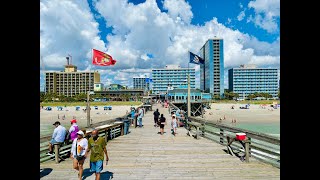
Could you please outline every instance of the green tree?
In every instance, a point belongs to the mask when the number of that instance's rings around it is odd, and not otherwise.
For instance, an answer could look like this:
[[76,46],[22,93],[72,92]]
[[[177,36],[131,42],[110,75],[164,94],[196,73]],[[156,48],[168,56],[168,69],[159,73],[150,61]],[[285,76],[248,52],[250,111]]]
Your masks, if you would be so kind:
[[214,99],[216,100],[220,100],[220,95],[214,95]]
[[248,97],[249,100],[251,100],[256,97],[255,96],[254,94],[249,94]]

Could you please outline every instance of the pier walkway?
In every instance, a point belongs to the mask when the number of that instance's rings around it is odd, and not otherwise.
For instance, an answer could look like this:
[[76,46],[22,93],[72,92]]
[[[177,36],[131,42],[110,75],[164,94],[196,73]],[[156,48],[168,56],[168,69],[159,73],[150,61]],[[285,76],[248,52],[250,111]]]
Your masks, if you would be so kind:
[[[234,179],[238,180],[245,179],[263,179],[267,180],[280,179],[280,169],[259,161],[254,158],[250,158],[250,163],[243,162],[235,156],[231,156],[225,152],[227,147],[202,137],[196,139],[186,135],[187,132],[185,128],[181,127],[177,129],[178,134],[174,137],[170,132],[170,116],[167,108],[162,108],[160,104],[154,104],[153,111],[157,108],[167,119],[167,126],[165,126],[165,135],[158,134],[159,128],[153,126],[153,112],[149,111],[145,114],[143,120],[144,128],[136,128],[130,127],[130,133],[116,138],[108,142],[107,148],[110,159],[107,166],[104,164],[104,168],[100,179],[173,179]],[[40,164],[40,178],[44,180],[56,180],[61,179],[76,180],[78,172],[72,169],[72,162],[70,158],[57,164],[53,161],[48,161]],[[91,180],[95,180],[95,175],[89,172],[89,159],[87,158],[84,165],[84,174],[83,179]]]

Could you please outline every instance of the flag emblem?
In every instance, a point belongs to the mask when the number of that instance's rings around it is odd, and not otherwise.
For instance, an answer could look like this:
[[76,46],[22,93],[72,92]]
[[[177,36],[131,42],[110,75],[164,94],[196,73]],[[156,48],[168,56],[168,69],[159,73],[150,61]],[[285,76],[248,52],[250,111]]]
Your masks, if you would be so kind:
[[189,63],[200,64],[204,64],[204,60],[199,56],[191,52],[189,52],[190,54],[190,59]]
[[116,62],[117,61],[113,59],[109,54],[105,53],[102,52],[95,49],[93,49],[92,59],[92,63],[95,65],[102,66],[107,66],[114,65]]

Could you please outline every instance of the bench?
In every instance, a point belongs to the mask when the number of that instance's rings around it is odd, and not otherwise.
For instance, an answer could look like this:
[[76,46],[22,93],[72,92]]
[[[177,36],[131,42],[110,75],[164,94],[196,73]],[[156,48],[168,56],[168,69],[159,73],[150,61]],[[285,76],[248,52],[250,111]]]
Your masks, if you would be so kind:
[[246,137],[246,139],[242,140],[238,140],[235,136],[231,135],[228,135],[226,136],[227,140],[227,149],[228,153],[234,156],[235,155],[231,146],[232,143],[236,141],[237,141],[241,144],[244,149],[245,155],[240,157],[241,161],[246,160],[244,161],[249,162],[249,153],[250,155],[249,149],[251,141]]

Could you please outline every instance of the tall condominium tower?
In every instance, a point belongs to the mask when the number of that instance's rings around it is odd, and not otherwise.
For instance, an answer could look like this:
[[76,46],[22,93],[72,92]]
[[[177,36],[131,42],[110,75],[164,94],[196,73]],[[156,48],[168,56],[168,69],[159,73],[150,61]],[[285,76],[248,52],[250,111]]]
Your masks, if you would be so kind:
[[215,38],[216,39],[210,39],[206,41],[206,42],[200,50],[200,56],[204,59],[205,63],[204,64],[200,64],[200,89],[205,91],[206,93],[210,93],[215,96],[223,97],[224,93],[224,62],[223,43],[223,39],[219,39]]

